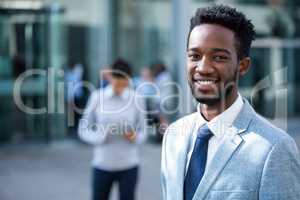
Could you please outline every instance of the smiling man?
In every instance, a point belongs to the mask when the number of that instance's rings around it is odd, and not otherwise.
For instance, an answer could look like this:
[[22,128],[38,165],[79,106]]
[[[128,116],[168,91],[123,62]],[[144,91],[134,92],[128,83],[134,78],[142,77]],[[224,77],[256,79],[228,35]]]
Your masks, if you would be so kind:
[[178,120],[169,126],[164,136],[162,152],[162,187],[164,200],[201,200],[205,199],[220,200],[257,200],[300,200],[300,159],[298,150],[294,141],[286,132],[275,127],[256,113],[248,102],[238,92],[238,79],[247,73],[251,63],[249,52],[255,33],[253,25],[242,13],[233,8],[223,5],[198,9],[191,22],[187,45],[187,78],[194,98],[199,102],[197,112],[193,113]]

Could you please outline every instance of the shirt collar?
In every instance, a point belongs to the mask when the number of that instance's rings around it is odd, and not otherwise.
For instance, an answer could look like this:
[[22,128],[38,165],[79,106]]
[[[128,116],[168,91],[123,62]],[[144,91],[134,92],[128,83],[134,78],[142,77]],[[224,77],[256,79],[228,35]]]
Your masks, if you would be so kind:
[[117,95],[115,94],[111,85],[109,85],[105,87],[104,90],[104,97],[109,99],[110,98],[115,97],[113,96],[120,97],[121,99],[125,99],[124,100],[129,98],[131,92],[132,92],[129,87],[126,87],[123,91],[121,95]]
[[198,112],[200,117],[199,123],[203,124],[206,123],[213,134],[219,138],[223,137],[225,134],[227,129],[232,125],[238,114],[241,110],[244,104],[241,96],[238,92],[238,96],[237,98],[232,105],[223,112],[208,122],[202,115],[200,109],[200,103],[198,104],[197,109]]

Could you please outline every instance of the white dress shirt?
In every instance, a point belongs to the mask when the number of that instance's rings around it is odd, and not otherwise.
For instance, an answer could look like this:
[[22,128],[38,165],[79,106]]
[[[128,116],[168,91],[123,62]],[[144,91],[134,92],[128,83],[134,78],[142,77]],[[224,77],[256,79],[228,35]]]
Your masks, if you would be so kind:
[[187,157],[188,155],[186,166],[186,170],[187,172],[189,162],[193,151],[198,132],[198,129],[205,124],[207,124],[209,128],[213,135],[209,140],[206,167],[209,165],[221,142],[225,135],[226,131],[232,124],[241,110],[244,104],[242,98],[240,94],[238,94],[238,96],[234,103],[228,108],[223,112],[214,118],[210,121],[209,122],[202,116],[200,108],[200,104],[198,104],[197,109],[198,113],[197,117],[194,131],[192,134],[192,144],[189,149]]
[[[120,96],[115,94],[111,86],[107,86],[107,87],[97,90],[92,93],[79,125],[78,134],[82,140],[90,144],[94,145],[94,154],[92,163],[93,167],[109,171],[124,170],[135,166],[139,164],[138,145],[146,140],[146,133],[145,129],[146,125],[145,112],[145,107],[142,99],[135,95],[135,91],[130,88],[126,88]],[[123,133],[133,130],[137,133],[135,142],[130,142],[124,138]]]

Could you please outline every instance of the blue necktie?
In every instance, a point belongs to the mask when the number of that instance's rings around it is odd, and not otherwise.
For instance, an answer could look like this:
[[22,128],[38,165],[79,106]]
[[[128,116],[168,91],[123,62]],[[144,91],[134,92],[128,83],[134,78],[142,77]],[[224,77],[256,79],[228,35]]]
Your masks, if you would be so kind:
[[184,200],[192,200],[192,199],[197,188],[203,176],[205,169],[207,157],[208,142],[212,134],[207,126],[208,125],[205,125],[199,129],[198,132],[194,147],[190,160],[185,178],[184,185]]

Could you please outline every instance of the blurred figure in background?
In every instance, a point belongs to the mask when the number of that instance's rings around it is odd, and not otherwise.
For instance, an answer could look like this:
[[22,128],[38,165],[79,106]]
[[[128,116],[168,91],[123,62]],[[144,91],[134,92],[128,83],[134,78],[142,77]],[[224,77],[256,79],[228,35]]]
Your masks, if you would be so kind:
[[156,89],[154,83],[154,78],[151,69],[148,67],[143,67],[140,72],[140,76],[134,78],[133,80],[135,88],[136,88],[138,93],[142,95],[153,95],[156,93]]
[[[172,113],[172,111],[174,104],[173,98],[169,98],[174,94],[174,83],[171,76],[170,72],[168,71],[166,66],[162,62],[158,62],[154,64],[153,63],[152,67],[155,85],[156,85],[159,91],[157,102],[157,106],[159,113],[159,126],[162,127],[166,127],[169,123],[170,119],[170,113]],[[161,141],[163,136],[164,130],[164,128],[158,128],[160,134],[157,140]]]
[[103,66],[99,71],[99,86],[100,88],[104,88],[108,85],[109,85],[110,82],[112,77],[111,76],[111,71],[110,66],[106,65],[108,66]]
[[94,145],[94,155],[92,163],[93,169],[93,200],[108,200],[111,189],[114,182],[118,182],[119,190],[120,200],[134,200],[138,176],[139,166],[140,161],[138,151],[138,145],[145,141],[146,135],[144,126],[145,120],[145,111],[142,99],[137,98],[133,89],[129,85],[131,73],[131,67],[126,61],[119,59],[111,66],[111,75],[110,84],[93,92],[89,100],[82,119],[81,118],[78,132],[81,139],[90,144]]
[[149,138],[154,140],[156,142],[160,142],[162,137],[159,131],[160,121],[160,115],[161,117],[159,106],[160,99],[159,96],[159,89],[154,79],[153,72],[149,67],[143,67],[140,72],[140,76],[135,78],[134,79],[134,83],[136,90],[137,93],[143,98],[146,105],[147,115],[147,125],[151,126],[153,128],[151,132],[153,137]]
[[83,95],[84,95],[82,84],[83,71],[83,67],[81,63],[75,63],[71,62],[65,72],[65,78],[66,94],[68,125],[68,129],[69,129],[68,133],[70,136],[74,136],[76,132],[80,115],[76,110],[78,110],[75,108],[78,108],[82,106]]

